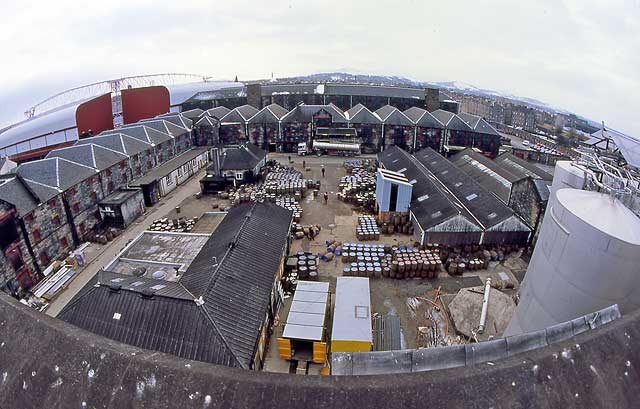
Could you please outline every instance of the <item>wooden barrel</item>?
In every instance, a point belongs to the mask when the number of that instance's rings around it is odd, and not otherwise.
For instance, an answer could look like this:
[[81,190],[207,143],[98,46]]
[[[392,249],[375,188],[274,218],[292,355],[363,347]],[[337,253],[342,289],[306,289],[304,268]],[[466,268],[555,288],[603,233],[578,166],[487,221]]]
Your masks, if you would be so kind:
[[388,267],[383,267],[382,269],[382,273],[383,277],[390,277],[391,269]]
[[450,265],[449,266],[448,271],[450,275],[457,275],[457,271],[458,265],[456,262],[452,262],[448,264]]

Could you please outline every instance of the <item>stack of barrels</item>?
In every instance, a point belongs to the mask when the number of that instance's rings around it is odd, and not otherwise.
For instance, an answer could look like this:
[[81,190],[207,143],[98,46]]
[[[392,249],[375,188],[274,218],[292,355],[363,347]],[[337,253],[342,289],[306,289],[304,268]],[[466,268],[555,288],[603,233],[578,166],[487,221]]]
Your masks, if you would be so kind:
[[343,276],[354,276],[376,278],[380,278],[389,274],[391,257],[390,252],[392,246],[381,244],[343,243],[341,255],[343,263],[348,263],[349,265],[343,268]]
[[372,216],[359,216],[358,221],[358,225],[356,229],[356,236],[358,240],[365,241],[378,240],[380,237],[380,231],[377,224],[376,219]]
[[279,206],[284,208],[293,212],[293,218],[295,222],[300,222],[302,215],[302,208],[299,203],[296,199],[292,197],[287,196],[285,197],[279,197],[275,199],[275,203]]
[[373,210],[375,206],[376,200],[375,192],[376,186],[376,178],[375,173],[359,168],[352,170],[352,174],[341,178],[339,185],[339,190],[337,197],[342,201],[353,204],[366,209]]
[[474,245],[449,248],[443,248],[441,254],[441,258],[445,264],[446,269],[450,275],[462,275],[465,271],[487,269],[491,261],[503,261],[506,254],[519,250],[519,246],[511,245],[483,246]]
[[442,262],[437,250],[422,250],[410,246],[394,248],[392,255],[392,259],[389,272],[389,277],[398,279],[409,278],[437,278],[439,273],[442,269]]
[[296,253],[297,261],[297,277],[301,280],[309,280],[314,281],[318,279],[317,264],[318,260],[317,256],[310,253],[302,252],[303,251]]
[[409,213],[401,213],[381,212],[380,215],[379,220],[381,228],[383,234],[390,234],[399,233],[413,235],[414,229],[409,217]]

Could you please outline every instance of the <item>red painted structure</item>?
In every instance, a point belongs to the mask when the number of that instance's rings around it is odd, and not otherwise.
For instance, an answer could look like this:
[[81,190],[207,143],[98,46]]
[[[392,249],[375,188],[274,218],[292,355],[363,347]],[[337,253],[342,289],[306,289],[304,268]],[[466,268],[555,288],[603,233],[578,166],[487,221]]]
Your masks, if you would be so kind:
[[113,121],[112,102],[110,94],[105,94],[101,96],[90,100],[81,104],[77,107],[75,115],[78,132],[80,136],[87,132],[91,131],[91,135],[96,135],[103,131],[113,129],[114,127]]
[[168,89],[163,86],[153,86],[149,87],[128,89],[122,90],[121,94],[122,102],[123,120],[124,124],[136,123],[140,120],[149,118],[169,112],[170,104],[170,97]]

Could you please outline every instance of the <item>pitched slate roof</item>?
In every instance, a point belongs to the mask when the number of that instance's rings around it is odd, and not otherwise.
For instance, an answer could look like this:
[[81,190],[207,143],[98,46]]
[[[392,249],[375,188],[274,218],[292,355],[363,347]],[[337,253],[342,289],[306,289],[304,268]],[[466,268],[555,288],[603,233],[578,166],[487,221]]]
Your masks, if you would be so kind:
[[[415,155],[416,159],[436,177],[444,187],[452,193],[473,215],[488,230],[498,225],[502,222],[514,216],[514,212],[503,202],[497,197],[490,193],[474,180],[451,162],[435,151],[430,148],[425,148]],[[525,231],[528,229],[523,222],[518,231]]]
[[239,107],[235,108],[222,117],[220,120],[222,124],[229,123],[236,123],[245,124],[248,120],[260,111],[254,107],[250,105],[244,105]]
[[534,165],[516,156],[509,153],[503,153],[495,159],[495,162],[507,169],[512,173],[521,177],[529,176],[535,179],[540,179],[549,181],[553,180],[553,176]]
[[181,112],[182,115],[194,121],[201,117],[202,115],[205,111],[201,109],[197,108],[195,108],[190,110],[184,111]]
[[431,114],[440,122],[445,125],[446,129],[461,131],[472,131],[472,128],[458,116],[448,111],[442,109],[438,109]]
[[382,120],[377,115],[372,112],[364,105],[359,103],[347,111],[346,112],[346,116],[348,119],[349,123],[377,125],[382,124]]
[[487,190],[493,193],[500,198],[503,202],[507,203],[510,196],[512,184],[522,178],[513,174],[492,160],[468,147],[449,158],[449,160]]
[[475,131],[475,132],[497,136],[501,136],[488,122],[481,117],[473,115],[466,113],[461,113],[457,115]]
[[17,164],[11,160],[5,157],[6,158],[0,158],[0,175],[14,172],[16,167],[17,167]]
[[154,147],[151,143],[140,140],[123,133],[102,133],[99,135],[84,139],[78,140],[75,145],[93,144],[117,151],[127,155],[132,156],[144,151],[150,150]]
[[430,113],[426,110],[418,107],[413,107],[404,111],[404,113],[416,126],[420,127],[442,129],[444,128],[444,125],[439,121]]
[[219,122],[220,123],[218,119],[207,115],[205,115],[196,121],[195,126],[209,126],[214,127],[219,126]]
[[409,126],[413,126],[415,124],[407,116],[396,108],[390,105],[387,105],[382,107],[375,111],[376,115],[380,118],[385,125]]
[[[220,157],[220,170],[251,170],[255,168],[259,162],[266,158],[267,152],[251,144],[245,144],[237,146],[224,148],[224,152]],[[217,166],[216,160],[213,166]]]
[[119,129],[124,129],[129,126],[143,125],[147,127],[152,128],[161,133],[174,137],[186,134],[189,130],[185,128],[167,120],[160,118],[156,118],[143,121],[136,124],[132,124]]
[[270,304],[273,287],[287,243],[293,213],[272,203],[245,203],[232,208],[193,261],[178,283],[124,276],[120,274],[103,272],[86,285],[63,310],[58,317],[82,328],[118,341],[144,348],[168,353],[189,359],[250,369],[262,325]]
[[91,143],[87,143],[58,149],[51,151],[46,157],[48,158],[59,157],[99,170],[104,170],[116,164],[128,159],[128,155],[117,151],[113,150]]
[[460,219],[463,223],[454,223],[455,232],[474,231],[478,232],[482,229],[470,212],[449,192],[438,185],[435,178],[410,154],[395,146],[391,146],[384,151],[378,154],[378,159],[385,169],[404,174],[413,186],[410,209],[418,221],[422,229],[426,231],[440,231],[447,222]]
[[270,104],[262,109],[248,120],[247,123],[278,123],[282,117],[283,117],[289,112],[284,108],[277,104]]
[[19,166],[17,172],[32,191],[34,191],[42,202],[47,201],[59,193],[64,191],[86,179],[96,174],[96,171],[90,167],[73,162],[62,158],[54,157],[24,163]]
[[[180,296],[166,296],[152,291],[145,294],[139,287],[150,288],[156,285],[167,285],[161,291],[167,292],[166,288],[171,287],[179,295],[179,284],[126,276],[120,274],[103,272],[96,275],[72,300],[59,314],[58,318],[98,335],[141,348],[172,354],[182,358],[208,362],[216,364],[239,367],[239,363],[226,343],[212,324],[206,312],[195,303],[193,299],[183,295],[189,293],[184,290]],[[131,286],[136,283],[143,283],[139,286]],[[111,281],[122,279],[122,283]]]
[[220,119],[225,116],[225,115],[231,111],[230,109],[223,106],[219,106],[205,111],[205,114],[215,118]]
[[284,116],[281,120],[283,123],[300,122],[310,122],[315,115],[322,111],[328,113],[332,118],[332,123],[347,123],[347,120],[344,114],[339,108],[332,104],[324,105],[314,105],[300,104]]
[[182,113],[172,112],[174,113],[168,113],[160,115],[155,118],[145,119],[138,122],[142,123],[158,119],[162,119],[170,122],[178,126],[190,130],[193,126],[193,120],[187,117]]
[[18,177],[14,177],[3,182],[0,180],[0,200],[8,203],[14,206],[19,214],[23,216],[34,210],[38,205],[38,198],[33,194],[29,190]]
[[173,139],[171,135],[163,131],[156,129],[157,128],[162,129],[166,126],[163,124],[175,125],[169,122],[163,121],[156,122],[147,122],[128,125],[114,130],[106,131],[101,134],[121,133],[150,144],[157,145]]

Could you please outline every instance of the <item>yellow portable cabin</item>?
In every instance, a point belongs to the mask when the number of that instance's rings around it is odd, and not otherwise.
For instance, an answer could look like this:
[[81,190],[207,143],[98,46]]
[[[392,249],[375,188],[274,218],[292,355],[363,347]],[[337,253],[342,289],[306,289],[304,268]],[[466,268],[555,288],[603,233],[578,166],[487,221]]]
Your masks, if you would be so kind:
[[367,352],[372,350],[372,329],[369,279],[361,277],[338,277],[337,281],[331,340],[331,352]]
[[289,313],[286,320],[282,337],[278,338],[278,347],[280,358],[288,360],[294,359],[322,364],[326,362],[327,347],[325,340],[325,324],[328,298],[329,294],[329,283],[320,282],[298,281]]

